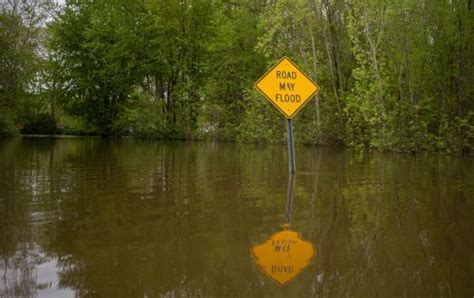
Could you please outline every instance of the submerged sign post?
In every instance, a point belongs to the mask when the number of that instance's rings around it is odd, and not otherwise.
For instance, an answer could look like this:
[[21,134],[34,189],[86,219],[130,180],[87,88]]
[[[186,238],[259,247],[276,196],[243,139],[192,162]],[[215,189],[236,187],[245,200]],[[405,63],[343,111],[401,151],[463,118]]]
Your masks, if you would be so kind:
[[292,61],[288,57],[283,57],[255,83],[255,88],[287,118],[288,136],[289,164],[291,174],[295,173],[293,134],[292,119],[296,114],[313,96],[317,94],[319,90],[319,86]]

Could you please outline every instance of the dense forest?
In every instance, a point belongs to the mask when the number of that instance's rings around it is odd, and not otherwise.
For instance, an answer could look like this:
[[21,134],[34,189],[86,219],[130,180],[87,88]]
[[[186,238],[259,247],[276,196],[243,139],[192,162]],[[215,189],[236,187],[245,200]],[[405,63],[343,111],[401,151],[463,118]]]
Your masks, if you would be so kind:
[[240,141],[278,142],[286,140],[283,117],[253,88],[254,82],[283,55],[289,56],[321,86],[321,92],[295,117],[295,137],[300,143],[415,152],[426,150],[451,153],[469,153],[474,147],[474,0],[213,0],[71,0],[62,5],[50,0],[0,0],[0,136],[23,134],[81,134],[183,139],[214,139]]

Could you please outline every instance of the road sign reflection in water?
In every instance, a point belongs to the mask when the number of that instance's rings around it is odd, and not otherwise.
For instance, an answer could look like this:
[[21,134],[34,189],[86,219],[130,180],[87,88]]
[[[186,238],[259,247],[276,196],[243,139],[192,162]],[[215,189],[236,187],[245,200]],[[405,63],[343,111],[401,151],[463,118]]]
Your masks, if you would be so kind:
[[268,240],[261,244],[252,247],[251,252],[255,261],[263,270],[270,279],[281,285],[285,285],[291,281],[308,267],[316,253],[315,249],[312,243],[302,239],[300,233],[290,230],[290,216],[293,197],[294,175],[290,175],[288,187],[288,193],[286,209],[286,216],[287,222],[284,226],[284,230],[273,234]]
[[256,262],[270,278],[279,284],[284,285],[291,281],[305,269],[309,265],[315,254],[315,250],[311,242],[301,239],[299,233],[288,229],[274,234],[265,243],[252,247],[252,253]]

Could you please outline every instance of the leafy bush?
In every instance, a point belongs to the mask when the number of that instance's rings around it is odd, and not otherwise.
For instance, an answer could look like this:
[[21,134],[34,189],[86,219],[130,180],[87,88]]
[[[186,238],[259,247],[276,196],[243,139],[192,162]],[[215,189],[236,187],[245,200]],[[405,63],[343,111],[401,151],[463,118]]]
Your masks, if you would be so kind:
[[32,117],[29,121],[27,121],[21,131],[21,133],[26,134],[56,134],[56,122],[54,118],[48,113],[42,113]]
[[0,113],[0,138],[2,137],[14,135],[17,133],[17,130],[12,119],[5,114],[7,113]]
[[125,102],[120,105],[118,114],[113,126],[113,130],[115,134],[141,137],[148,138],[160,136],[161,128],[160,121],[160,107],[158,102],[143,92],[136,90]]

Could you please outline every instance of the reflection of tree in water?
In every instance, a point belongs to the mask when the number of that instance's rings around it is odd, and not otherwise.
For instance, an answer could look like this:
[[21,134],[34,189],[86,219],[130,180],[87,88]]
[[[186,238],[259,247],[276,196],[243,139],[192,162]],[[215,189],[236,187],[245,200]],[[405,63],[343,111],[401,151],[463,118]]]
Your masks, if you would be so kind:
[[[120,231],[122,237],[134,239],[128,243],[121,239],[112,239],[110,234],[101,230],[96,232],[107,238],[106,242],[114,245],[107,249],[107,255],[97,256],[92,252],[74,252],[73,255],[87,261],[83,268],[96,273],[87,275],[86,282],[90,288],[95,288],[112,293],[116,289],[123,289],[124,278],[136,294],[145,291],[156,293],[197,289],[211,293],[220,289],[239,288],[242,280],[247,280],[248,265],[237,260],[242,260],[248,256],[240,246],[248,242],[252,229],[252,222],[260,220],[260,216],[254,212],[246,212],[249,205],[254,205],[256,201],[252,199],[247,202],[237,199],[230,192],[242,189],[252,194],[261,193],[261,197],[268,197],[267,186],[269,182],[274,183],[272,179],[266,178],[261,183],[249,178],[262,169],[262,164],[248,158],[249,154],[258,158],[269,165],[267,171],[277,172],[272,168],[274,158],[268,156],[264,158],[258,153],[259,147],[254,151],[242,150],[238,159],[227,157],[236,152],[231,149],[227,152],[224,147],[206,146],[200,149],[164,148],[158,151],[157,156],[147,154],[148,160],[156,158],[155,164],[163,164],[162,169],[168,169],[164,173],[160,171],[156,172],[154,196],[146,205],[137,205],[135,211],[120,217],[122,225],[118,226],[114,220],[108,220],[110,230]],[[101,268],[116,268],[111,270],[130,272],[114,281],[99,281],[97,276],[115,276],[109,272],[103,272]],[[86,241],[94,237],[90,232],[75,238]],[[262,203],[269,206],[274,205],[271,199]],[[280,205],[278,214],[281,215],[284,200]],[[139,256],[152,256],[147,260],[142,260]],[[142,238],[134,238],[136,233],[140,233]],[[114,267],[115,261],[120,268]],[[241,278],[236,278],[237,273]]]
[[[465,261],[471,257],[466,245],[474,247],[464,236],[472,232],[473,226],[468,214],[472,215],[472,210],[460,194],[465,192],[460,184],[457,194],[451,190],[453,184],[443,180],[439,168],[432,172],[424,170],[419,164],[429,164],[429,160],[417,161],[413,159],[376,155],[367,160],[349,159],[342,162],[344,168],[338,169],[340,178],[333,179],[329,177],[334,170],[329,168],[341,162],[323,162],[318,166],[324,175],[316,176],[319,191],[315,206],[316,221],[308,228],[319,231],[312,240],[319,244],[318,267],[313,273],[315,278],[308,282],[316,293],[326,293],[331,296],[342,293],[358,296],[395,296],[450,295],[469,292],[469,276],[473,275]],[[462,164],[452,163],[451,173],[461,174]],[[465,182],[466,177],[455,178]],[[443,204],[442,208],[436,208],[439,203]],[[446,227],[451,227],[451,232],[447,231]],[[456,206],[463,205],[463,209]]]
[[[189,292],[198,289],[215,287],[216,280],[224,279],[222,285],[229,284],[230,276],[225,276],[223,265],[227,256],[223,251],[236,251],[235,241],[229,241],[229,235],[214,236],[213,232],[223,227],[235,226],[231,216],[216,216],[215,209],[223,210],[226,206],[214,206],[223,203],[221,195],[227,191],[230,182],[225,178],[230,168],[237,175],[234,183],[241,183],[240,172],[237,161],[228,162],[226,154],[210,145],[200,149],[172,145],[160,147],[147,145],[138,150],[134,145],[121,150],[114,145],[112,149],[102,148],[96,150],[104,153],[95,158],[96,153],[90,152],[84,155],[92,157],[88,162],[94,168],[107,169],[102,172],[101,186],[83,183],[80,178],[91,174],[76,171],[70,181],[68,194],[79,194],[68,197],[63,195],[58,211],[59,218],[53,226],[47,227],[50,243],[45,243],[46,250],[57,256],[61,269],[61,285],[78,289],[79,293],[87,293],[93,290],[111,295],[120,294],[125,286],[133,296],[145,293]],[[212,163],[216,159],[222,158],[223,163]],[[137,151],[130,155],[130,147]],[[247,237],[244,233],[239,231],[240,236]],[[215,150],[214,157],[208,154]],[[97,188],[102,194],[94,192]],[[220,223],[216,227],[215,219]],[[201,272],[206,267],[206,273]]]
[[[46,153],[50,151],[51,142],[39,147],[34,151],[24,149],[20,140],[2,143],[0,149],[0,166],[2,170],[0,174],[0,187],[2,191],[0,197],[0,253],[1,257],[0,266],[1,277],[0,288],[0,296],[5,297],[34,296],[40,286],[37,282],[37,266],[47,261],[40,249],[35,243],[37,239],[38,226],[36,222],[43,216],[40,212],[32,212],[31,201],[36,199],[33,194],[44,191],[38,186],[42,184],[41,179],[45,177],[47,170],[45,166],[48,162]],[[31,164],[31,160],[35,161],[27,171],[23,169]]]
[[[31,249],[35,243],[48,259],[57,259],[60,286],[74,288],[77,295],[118,296],[170,295],[183,296],[223,296],[230,292],[241,296],[273,294],[278,295],[248,260],[248,243],[260,238],[264,240],[283,219],[287,181],[286,148],[213,144],[165,144],[141,142],[104,142],[100,140],[61,140],[52,143],[0,148],[0,193],[0,224],[0,246],[2,259],[7,259],[10,269],[16,257],[33,254]],[[366,158],[340,152],[301,150],[297,154],[298,174],[292,216],[292,226],[318,247],[318,256],[314,264],[284,290],[290,296],[306,295],[391,296],[438,296],[443,293],[461,296],[469,291],[469,261],[472,244],[466,235],[472,235],[473,195],[465,185],[473,180],[472,165],[452,161],[435,163],[430,159],[415,160],[405,156],[376,155]],[[15,293],[35,293],[36,272],[28,269],[47,260],[41,255],[36,258],[23,258],[17,265],[30,275],[19,276]]]
[[0,297],[29,297],[37,295],[37,290],[43,287],[47,287],[49,285],[38,283],[37,266],[48,261],[48,259],[41,252],[36,249],[26,247],[29,245],[20,245],[15,254],[5,258],[0,266],[0,272],[2,272],[2,281],[0,284]]

